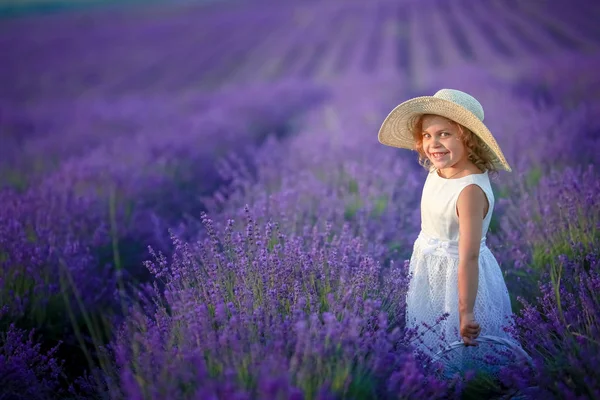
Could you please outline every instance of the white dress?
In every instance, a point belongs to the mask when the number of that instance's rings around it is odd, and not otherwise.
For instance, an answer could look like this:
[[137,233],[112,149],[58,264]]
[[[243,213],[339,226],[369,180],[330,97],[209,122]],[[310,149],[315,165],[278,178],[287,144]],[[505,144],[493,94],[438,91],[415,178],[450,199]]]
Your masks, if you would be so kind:
[[[459,223],[456,207],[458,197],[462,189],[472,184],[479,185],[486,195],[489,203],[489,209],[483,221],[482,237],[480,247],[478,288],[474,309],[474,317],[481,327],[481,335],[494,335],[513,341],[511,337],[501,328],[509,323],[508,319],[512,314],[510,299],[503,276],[497,261],[485,243],[485,238],[489,227],[494,206],[494,197],[487,172],[451,179],[442,178],[433,167],[425,181],[421,202],[421,231],[415,242],[410,262],[411,278],[407,295],[406,326],[413,329],[418,326],[421,333],[426,330],[421,323],[424,322],[432,327],[415,345],[429,355],[433,355],[455,341],[462,340],[459,333],[458,292],[458,258]],[[479,369],[487,367],[482,362],[486,352],[493,348],[480,345],[479,347],[462,347],[452,352],[451,367],[464,371],[473,368]],[[449,313],[449,317],[436,325],[436,320],[444,313]]]

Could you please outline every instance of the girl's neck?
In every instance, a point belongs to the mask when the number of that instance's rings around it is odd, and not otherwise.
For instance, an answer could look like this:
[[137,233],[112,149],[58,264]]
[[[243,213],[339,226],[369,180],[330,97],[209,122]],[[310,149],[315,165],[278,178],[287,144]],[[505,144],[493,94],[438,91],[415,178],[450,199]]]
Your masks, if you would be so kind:
[[441,169],[437,169],[436,173],[441,177],[447,179],[454,179],[463,177],[468,175],[475,174],[479,174],[483,173],[474,163],[470,162],[463,163],[458,163],[448,168]]

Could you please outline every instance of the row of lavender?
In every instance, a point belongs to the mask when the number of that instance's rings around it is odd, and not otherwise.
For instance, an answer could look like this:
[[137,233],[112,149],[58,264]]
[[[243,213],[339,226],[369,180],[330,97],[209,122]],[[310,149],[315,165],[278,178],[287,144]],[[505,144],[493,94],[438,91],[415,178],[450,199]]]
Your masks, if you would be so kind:
[[[438,68],[475,60],[486,65],[494,65],[508,57],[516,59],[502,68],[506,74],[519,69],[534,56],[554,52],[564,48],[589,50],[594,36],[584,17],[573,10],[565,11],[566,23],[550,25],[547,15],[542,18],[525,6],[536,19],[523,31],[523,19],[497,4],[492,9],[466,8],[464,13],[435,0],[419,5],[409,1],[399,5],[384,1],[369,6],[331,1],[317,9],[299,4],[264,8],[188,6],[165,8],[150,7],[145,13],[138,11],[80,13],[18,21],[9,21],[1,27],[0,49],[8,56],[1,68],[0,131],[4,141],[0,154],[1,185],[19,185],[77,151],[87,150],[106,140],[171,118],[175,108],[169,102],[185,93],[193,94],[208,86],[216,86],[225,81],[232,84],[295,75],[303,77],[340,75],[344,72],[390,74],[421,85]],[[448,14],[456,24],[451,30],[421,33],[419,28],[428,16],[439,18],[439,14]],[[495,27],[481,31],[463,31],[457,23],[468,17],[478,24]],[[144,118],[136,116],[149,106],[153,114]],[[358,35],[357,25],[369,35]],[[394,75],[397,65],[403,71]],[[332,67],[336,72],[326,73]]]
[[[254,175],[232,160],[223,171],[232,183],[208,204],[215,221],[205,216],[198,242],[173,239],[177,250],[170,261],[159,255],[146,266],[166,287],[165,293],[155,292],[153,304],[135,311],[112,350],[119,368],[103,383],[112,397],[149,398],[342,398],[446,398],[476,389],[458,378],[451,382],[438,379],[433,365],[425,369],[409,347],[420,333],[403,330],[403,298],[407,282],[405,258],[410,254],[410,245],[418,230],[418,196],[424,174],[410,157],[382,147],[373,139],[377,124],[399,89],[390,90],[389,81],[351,82],[336,91],[331,102],[311,118],[313,125],[285,143],[270,141],[256,153]],[[516,171],[516,176],[501,175],[494,183],[499,199],[489,243],[504,268],[519,313],[513,330],[534,360],[534,365],[503,369],[501,382],[487,387],[485,395],[520,392],[535,398],[595,398],[599,395],[600,383],[594,373],[598,364],[599,290],[599,191],[597,123],[591,118],[599,103],[580,103],[570,110],[560,103],[533,108],[530,99],[512,96],[506,85],[474,69],[467,76],[440,75],[440,81],[464,88],[486,103],[486,118]]]
[[[176,249],[171,261],[159,255],[146,265],[163,287],[139,292],[140,307],[132,312],[112,346],[101,353],[102,369],[77,382],[78,391],[102,392],[112,398],[340,398],[392,398],[449,397],[465,391],[463,380],[445,381],[437,379],[433,365],[423,369],[422,360],[410,351],[411,341],[418,340],[418,332],[403,331],[403,298],[407,282],[405,259],[418,228],[418,194],[422,180],[416,162],[378,145],[372,138],[374,126],[394,96],[388,81],[369,80],[337,91],[328,106],[310,116],[313,124],[298,135],[283,142],[271,140],[255,153],[251,173],[233,155],[222,167],[223,177],[230,180],[229,190],[219,191],[207,205],[216,220],[205,217],[198,242],[173,239]],[[495,225],[489,243],[505,269],[512,293],[526,295],[514,330],[533,359],[535,368],[505,369],[499,391],[505,393],[518,390],[534,397],[597,397],[599,386],[593,372],[597,362],[598,296],[598,195],[600,178],[596,169],[598,141],[591,134],[598,128],[589,117],[593,104],[580,104],[568,112],[563,104],[547,105],[541,110],[531,107],[530,100],[511,96],[502,84],[472,69],[468,83],[451,74],[440,78],[471,91],[487,105],[489,124],[518,172],[516,177],[502,176],[495,183],[499,200]],[[368,87],[377,93],[376,101],[358,100]],[[563,134],[568,127],[577,140]]]
[[[291,13],[293,8],[279,7],[270,12],[240,8],[223,13],[218,9],[186,14],[180,10],[172,19],[154,15],[123,15],[122,22],[113,12],[104,16],[82,14],[28,21],[9,21],[3,28],[2,45],[13,54],[2,67],[4,89],[0,120],[2,136],[0,238],[1,331],[8,335],[2,347],[2,388],[14,394],[46,396],[60,376],[43,377],[44,367],[32,375],[32,352],[19,353],[20,347],[11,347],[19,337],[9,323],[24,329],[35,328],[45,347],[61,341],[59,357],[68,359],[69,377],[82,371],[87,344],[79,341],[96,324],[109,326],[126,287],[148,279],[148,273],[140,261],[148,257],[147,246],[169,252],[171,245],[166,227],[175,227],[179,233],[187,232],[183,223],[203,209],[200,199],[225,182],[215,170],[215,160],[232,150],[243,155],[268,136],[283,137],[295,131],[301,114],[324,98],[325,92],[314,84],[280,81],[267,87],[236,87],[221,93],[198,94],[198,81],[220,80],[219,75],[228,72],[258,36],[257,26],[265,33],[281,25],[280,18]],[[123,59],[121,52],[137,62],[127,62],[115,73],[114,64],[98,60],[111,52],[109,59]],[[163,81],[155,76],[167,71],[159,61],[166,58],[180,67]],[[96,345],[111,336],[110,332],[97,341],[93,335],[82,340]],[[254,17],[258,17],[260,24],[241,23]],[[137,95],[121,96],[122,92],[136,91]],[[72,36],[75,27],[85,33]],[[141,94],[146,88],[152,91],[151,96]],[[140,40],[148,40],[148,46],[140,46]],[[84,73],[85,81],[76,82]]]
[[[146,11],[131,7],[115,8],[107,10],[81,11],[51,16],[34,16],[23,20],[19,19],[5,21],[0,30],[2,37],[0,47],[7,58],[0,70],[2,81],[2,97],[27,104],[40,98],[50,99],[79,96],[105,96],[138,93],[197,91],[210,82],[207,78],[224,68],[229,68],[236,63],[231,58],[236,49],[251,49],[269,32],[279,27],[281,19],[288,19],[292,9],[286,6],[270,10],[253,11],[247,5],[236,8],[189,4],[168,8],[164,5],[149,6]],[[243,23],[250,18],[254,24]]]
[[[0,235],[0,265],[2,273],[0,277],[0,321],[4,332],[10,323],[25,329],[35,328],[47,346],[62,340],[61,356],[70,354],[73,361],[69,367],[81,370],[80,345],[74,335],[80,329],[86,330],[87,318],[107,319],[115,315],[124,286],[118,291],[118,281],[127,286],[148,280],[148,272],[140,262],[148,257],[147,245],[166,251],[171,247],[167,229],[199,213],[200,199],[225,182],[218,175],[214,164],[225,152],[237,151],[242,157],[267,137],[283,137],[297,130],[298,118],[325,98],[326,92],[315,86],[281,82],[268,88],[257,87],[211,95],[210,100],[220,100],[209,107],[206,96],[193,96],[168,99],[152,114],[141,104],[126,110],[129,114],[121,113],[122,118],[138,125],[125,136],[105,140],[88,149],[79,147],[80,138],[65,136],[61,151],[76,153],[62,159],[55,167],[35,177],[20,190],[10,187],[0,190]],[[18,376],[20,364],[7,354],[9,363],[2,365],[7,380],[0,385],[10,392],[12,382],[36,392],[41,388]],[[106,113],[118,111],[107,107]]]
[[[373,142],[372,133],[389,104],[409,92],[388,82],[367,79],[349,84],[304,133],[287,142],[269,141],[253,156],[250,169],[222,164],[220,181],[232,184],[206,204],[222,227],[231,216],[240,224],[230,238],[196,249],[177,242],[176,261],[147,266],[169,290],[157,296],[163,305],[131,316],[130,323],[144,332],[133,340],[125,331],[106,355],[104,372],[93,377],[104,384],[113,396],[163,398],[213,394],[272,397],[277,390],[284,396],[377,396],[402,392],[415,397],[447,393],[448,384],[429,378],[407,351],[411,333],[401,335],[402,295],[405,288],[405,269],[396,264],[407,256],[418,222],[415,197],[421,183],[417,167],[366,143]],[[168,101],[159,102],[139,136],[119,138],[114,145],[103,145],[58,166],[57,172],[23,196],[7,192],[6,204],[16,204],[29,197],[21,214],[18,205],[7,212],[6,236],[14,246],[3,257],[4,265],[18,266],[34,260],[28,274],[20,274],[6,286],[38,295],[40,304],[64,310],[60,298],[47,302],[44,295],[56,289],[59,263],[67,264],[85,298],[86,307],[102,302],[104,295],[112,299],[111,275],[86,287],[83,268],[99,263],[87,251],[102,248],[112,261],[119,260],[125,243],[166,246],[165,237],[150,238],[155,231],[164,233],[164,227],[181,221],[182,214],[200,209],[192,184],[215,166],[210,162],[191,171],[189,163],[213,161],[218,154],[200,152],[194,144],[237,131],[229,126],[232,107],[223,107],[221,116],[193,120],[177,113],[179,103],[170,111],[178,117],[168,119]],[[517,261],[526,268],[510,271],[513,277],[528,276],[527,266],[552,260],[570,244],[559,234],[546,255],[542,238],[571,231],[568,215],[588,221],[574,236],[583,238],[581,252],[595,244],[598,217],[593,212],[598,179],[594,171],[573,173],[573,189],[559,179],[539,181],[540,173],[556,165],[573,165],[573,154],[593,165],[596,156],[595,125],[583,126],[594,110],[580,105],[566,114],[562,103],[540,114],[526,101],[515,103],[485,76],[472,91],[503,114],[493,117],[496,131],[508,132],[503,144],[519,171],[526,171],[516,182],[540,187],[540,198],[556,198],[556,185],[563,185],[565,216],[552,207],[540,208],[535,219],[526,214],[537,199],[500,203],[503,218],[498,223],[495,246],[508,266]],[[40,386],[30,383],[32,361],[41,361],[40,371],[59,371],[51,361],[26,359],[33,353],[5,346],[6,354],[21,354],[23,365],[3,374],[38,391],[60,379],[54,375]],[[258,123],[268,131],[287,119],[297,105],[288,104],[272,124],[272,103],[260,107],[265,113]],[[6,315],[14,317],[35,315],[19,297]],[[535,221],[524,240],[512,226],[522,226],[519,217]],[[504,195],[521,193],[519,186],[504,181],[499,187]],[[238,214],[246,203],[252,204],[251,214],[258,221],[244,226],[247,216]],[[223,152],[236,147],[245,136],[235,135],[223,145]],[[176,136],[163,136],[172,121],[183,121]],[[35,276],[36,266],[47,273],[34,283],[20,277]],[[74,193],[89,193],[99,186],[102,196],[71,197]],[[446,76],[444,82],[467,87],[473,84]],[[214,135],[193,128],[210,123],[215,126]],[[567,128],[581,134],[577,142],[563,134]],[[593,338],[594,323],[577,334]],[[541,230],[551,218],[555,218],[551,232]],[[572,199],[591,201],[581,210]],[[195,232],[194,221],[189,219],[185,232]],[[17,343],[17,332],[9,330],[10,343]],[[580,310],[584,296],[569,309]],[[278,222],[278,228],[265,226],[268,219]],[[521,132],[539,132],[534,140]],[[297,96],[295,90],[275,100]],[[245,132],[248,119],[244,118],[239,129]],[[13,215],[21,215],[23,220],[13,223]],[[87,289],[107,287],[104,293]],[[48,244],[48,248],[37,248],[39,241]],[[511,253],[499,247],[511,244]],[[589,368],[594,359],[577,368]],[[584,190],[574,185],[583,179]],[[165,203],[166,192],[174,199]],[[111,369],[115,360],[120,370]],[[380,273],[387,277],[382,285]]]
[[[348,73],[394,73],[398,76],[419,79],[436,69],[475,61],[489,66],[506,61],[517,65],[524,59],[548,55],[564,50],[577,51],[596,51],[599,37],[592,11],[585,13],[587,0],[578,0],[579,7],[565,7],[559,1],[545,7],[541,4],[493,2],[487,7],[478,2],[467,0],[450,3],[438,0],[393,2],[388,0],[367,3],[330,1],[316,7],[311,3],[277,3],[263,0],[260,4],[237,2],[229,6],[223,6],[188,3],[176,6],[153,5],[143,12],[135,8],[90,12],[82,11],[48,17],[34,17],[24,20],[6,21],[0,28],[0,50],[7,60],[0,66],[0,91],[3,99],[18,100],[20,106],[29,105],[41,97],[47,100],[76,96],[112,96],[120,94],[193,91],[226,84],[294,76],[300,78],[329,78]],[[422,30],[421,26],[445,20],[434,30]]]

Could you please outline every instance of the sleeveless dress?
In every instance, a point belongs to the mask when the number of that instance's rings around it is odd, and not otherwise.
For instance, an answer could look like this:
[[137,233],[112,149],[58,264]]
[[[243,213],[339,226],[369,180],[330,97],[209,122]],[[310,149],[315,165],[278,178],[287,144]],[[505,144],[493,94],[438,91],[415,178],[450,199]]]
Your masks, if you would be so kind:
[[[459,195],[464,188],[472,184],[478,185],[486,195],[489,203],[487,214],[483,220],[482,235],[480,245],[478,287],[474,309],[474,318],[481,328],[480,335],[495,335],[515,342],[502,328],[509,323],[509,318],[512,314],[511,304],[504,278],[497,261],[486,245],[485,239],[490,223],[495,201],[487,171],[481,174],[472,174],[461,178],[447,179],[439,176],[436,169],[432,168],[424,184],[421,201],[421,231],[414,244],[409,270],[412,275],[409,284],[406,300],[406,327],[413,329],[419,326],[419,332],[426,332],[416,344],[417,348],[431,356],[458,340],[462,341],[459,331],[458,255],[459,223],[456,207]],[[451,359],[442,362],[464,372],[468,369],[484,370],[493,374],[484,359],[491,346],[463,346],[451,352]],[[449,317],[440,322],[436,322],[443,313],[449,313]],[[431,328],[425,328],[422,323],[426,324]]]

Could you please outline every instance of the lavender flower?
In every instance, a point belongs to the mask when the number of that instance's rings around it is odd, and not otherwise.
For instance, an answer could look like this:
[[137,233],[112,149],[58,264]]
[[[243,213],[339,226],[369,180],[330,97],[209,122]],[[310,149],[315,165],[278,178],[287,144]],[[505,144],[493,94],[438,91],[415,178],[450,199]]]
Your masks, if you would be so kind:
[[34,331],[27,332],[16,328],[12,323],[5,332],[0,333],[0,398],[13,399],[38,399],[57,398],[62,393],[61,382],[63,374],[63,362],[55,357],[60,343],[46,352],[42,352],[41,345],[34,339]]

